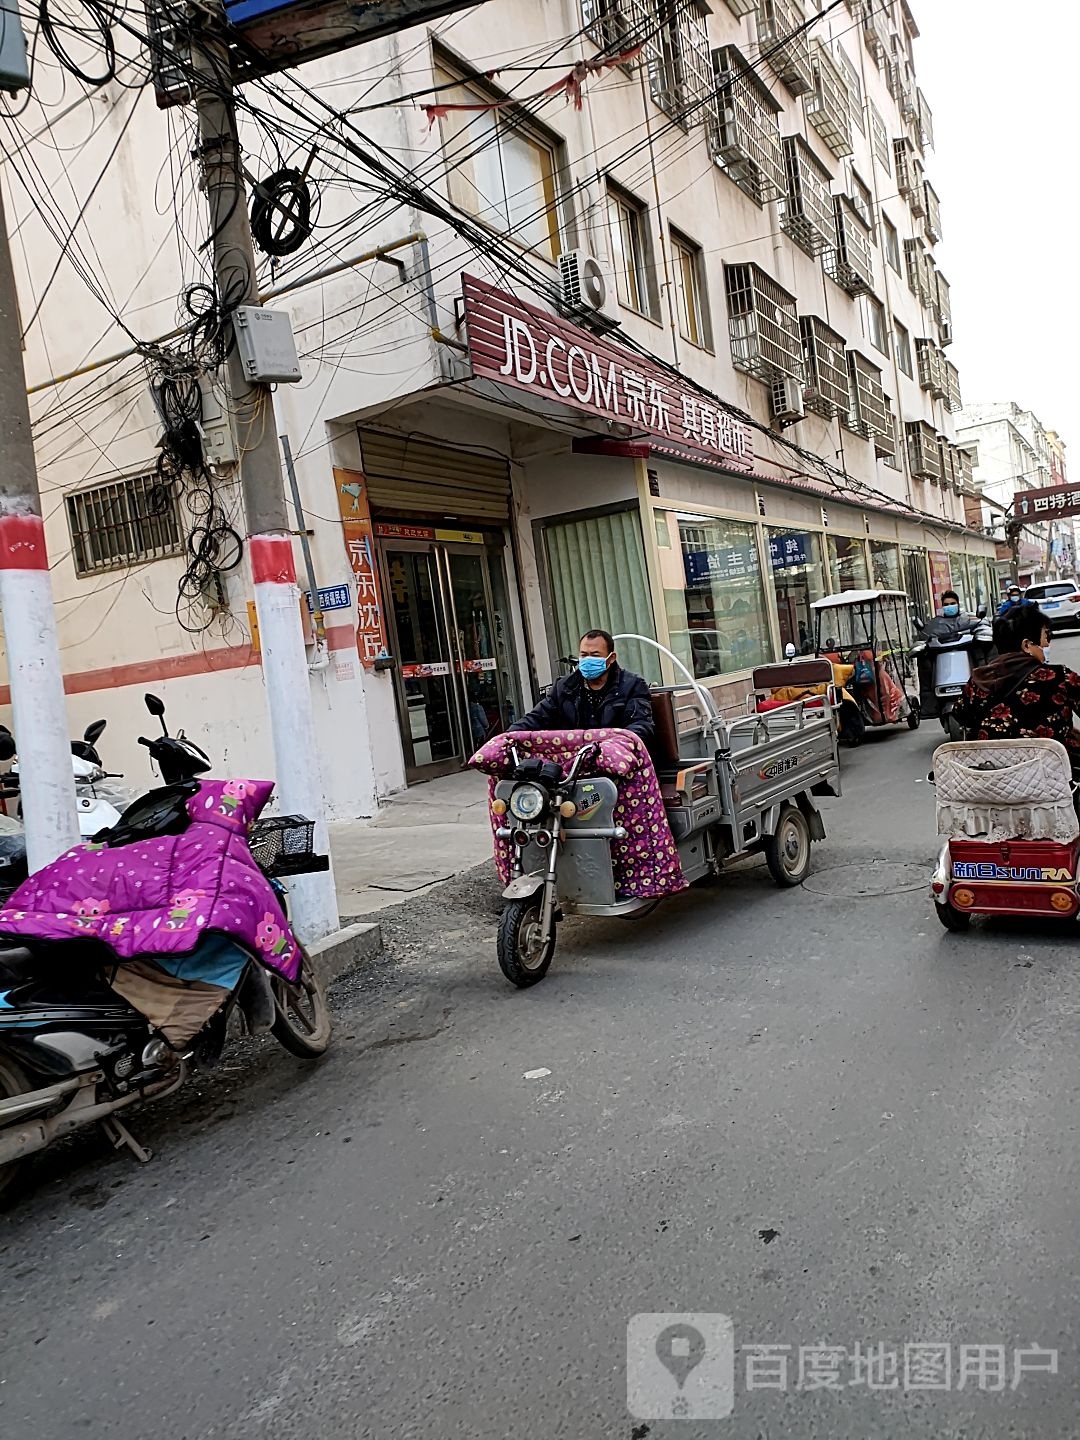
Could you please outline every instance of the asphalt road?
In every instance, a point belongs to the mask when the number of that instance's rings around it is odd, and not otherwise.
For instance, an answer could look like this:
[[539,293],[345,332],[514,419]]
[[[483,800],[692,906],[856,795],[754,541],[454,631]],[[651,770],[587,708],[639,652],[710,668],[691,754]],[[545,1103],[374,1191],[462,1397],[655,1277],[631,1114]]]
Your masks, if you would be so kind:
[[[158,1154],[143,1168],[87,1138],[49,1159],[35,1193],[0,1223],[0,1434],[60,1440],[170,1436],[170,1440],[357,1440],[361,1437],[568,1440],[716,1437],[1071,1437],[1079,1434],[1077,1251],[1080,1000],[1075,931],[999,926],[952,937],[930,912],[926,880],[934,852],[933,793],[924,780],[939,729],[879,732],[844,760],[844,800],[826,803],[827,836],[805,890],[778,892],[760,863],[667,904],[641,923],[570,922],[548,981],[529,993],[510,990],[494,966],[491,882],[463,880],[390,925],[392,958],[338,988],[338,1041],[324,1064],[307,1070],[269,1044],[132,1127]],[[626,1326],[640,1312],[731,1316],[736,1348],[734,1413],[714,1421],[634,1419],[627,1411]],[[706,1357],[682,1394],[724,1371],[716,1321],[693,1322],[707,1338]],[[678,1392],[657,1366],[651,1337],[636,1372],[667,1407]],[[1055,658],[1080,662],[1080,643],[1056,641]]]

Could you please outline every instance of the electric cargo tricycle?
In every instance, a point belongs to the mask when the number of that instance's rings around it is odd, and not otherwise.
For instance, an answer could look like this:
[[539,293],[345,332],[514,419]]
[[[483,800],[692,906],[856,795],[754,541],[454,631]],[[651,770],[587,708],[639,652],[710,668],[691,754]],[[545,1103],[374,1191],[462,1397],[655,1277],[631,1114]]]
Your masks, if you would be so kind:
[[[773,878],[780,886],[800,886],[809,871],[811,843],[826,837],[815,797],[841,795],[835,722],[829,693],[731,719],[722,717],[710,692],[694,679],[675,656],[646,637],[620,636],[660,648],[687,682],[653,688],[652,703],[657,732],[652,754],[666,817],[687,884],[717,874],[738,858],[763,852]],[[505,977],[520,988],[534,985],[547,973],[555,948],[557,922],[566,915],[620,917],[649,912],[658,901],[619,895],[611,846],[627,836],[616,817],[620,788],[610,776],[596,773],[597,743],[583,743],[567,767],[510,752],[511,772],[494,783],[492,801],[496,839],[510,846],[509,880],[498,938],[498,960]]]

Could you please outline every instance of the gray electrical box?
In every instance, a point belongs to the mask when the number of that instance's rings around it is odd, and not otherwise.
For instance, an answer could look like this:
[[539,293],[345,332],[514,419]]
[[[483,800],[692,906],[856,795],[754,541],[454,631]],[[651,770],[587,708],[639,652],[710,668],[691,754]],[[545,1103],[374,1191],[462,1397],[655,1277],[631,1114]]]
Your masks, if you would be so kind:
[[18,11],[16,0],[0,0],[0,90],[14,94],[28,86],[30,81],[27,46]]
[[252,382],[268,384],[297,382],[302,378],[289,313],[256,306],[240,306],[233,313],[234,330],[239,353],[247,378]]
[[206,371],[200,378],[199,382],[202,399],[202,410],[200,422],[204,457],[208,464],[219,466],[235,465],[239,458],[231,413],[231,406],[226,377],[223,371]]

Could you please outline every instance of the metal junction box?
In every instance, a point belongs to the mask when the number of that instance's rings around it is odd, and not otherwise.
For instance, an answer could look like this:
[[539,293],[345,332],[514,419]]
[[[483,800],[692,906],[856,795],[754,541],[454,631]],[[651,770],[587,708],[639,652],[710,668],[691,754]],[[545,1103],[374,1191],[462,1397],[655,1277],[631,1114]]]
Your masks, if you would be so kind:
[[0,90],[14,94],[28,86],[30,82],[27,45],[20,18],[16,0],[0,0]]
[[234,331],[240,357],[247,377],[251,382],[267,384],[298,382],[302,377],[289,313],[256,306],[240,306],[233,313]]

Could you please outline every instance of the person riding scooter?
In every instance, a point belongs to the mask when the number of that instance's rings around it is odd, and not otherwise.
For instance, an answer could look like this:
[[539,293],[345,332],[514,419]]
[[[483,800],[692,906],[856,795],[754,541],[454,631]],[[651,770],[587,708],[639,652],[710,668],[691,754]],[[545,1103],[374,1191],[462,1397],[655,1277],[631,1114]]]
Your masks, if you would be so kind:
[[1033,604],[1024,604],[999,617],[994,624],[994,642],[999,653],[996,659],[976,669],[955,707],[955,715],[969,740],[1046,738],[1062,742],[1069,754],[1075,775],[1080,773],[1080,732],[1074,724],[1074,712],[1080,712],[1080,674],[1066,667],[1047,663],[1051,631],[1049,619]]
[[577,669],[570,675],[559,679],[532,710],[508,727],[508,733],[546,730],[625,729],[638,736],[651,752],[655,731],[650,690],[647,680],[618,666],[613,636],[603,629],[590,629],[580,639]]
[[1025,598],[1018,583],[1009,584],[1006,594],[997,611],[997,618],[1001,618],[1018,608],[1035,606],[1035,601]]

